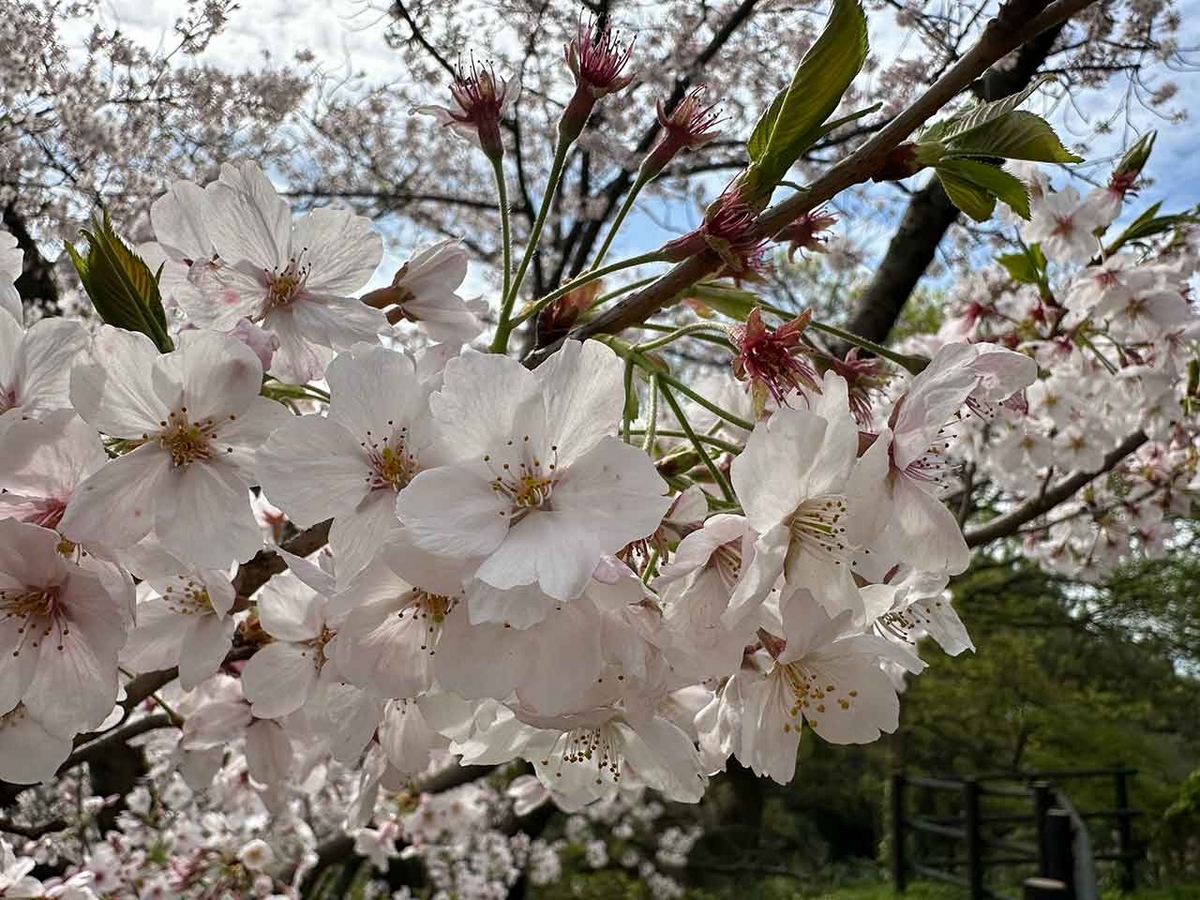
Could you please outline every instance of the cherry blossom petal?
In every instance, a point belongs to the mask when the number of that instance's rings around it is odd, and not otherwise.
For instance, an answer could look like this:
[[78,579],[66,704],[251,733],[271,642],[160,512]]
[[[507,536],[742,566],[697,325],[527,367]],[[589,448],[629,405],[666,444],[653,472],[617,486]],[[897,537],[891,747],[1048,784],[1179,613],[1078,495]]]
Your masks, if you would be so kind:
[[60,525],[62,533],[76,542],[97,542],[113,548],[129,547],[145,537],[154,526],[159,500],[162,496],[170,474],[170,456],[154,444],[146,444],[125,455],[107,463],[77,487],[67,507]]
[[131,332],[105,325],[97,333],[91,347],[91,360],[78,363],[71,372],[70,387],[70,402],[81,417],[96,429],[110,436],[133,439],[159,430],[161,421],[166,420],[169,409],[154,389],[152,378],[153,367],[160,354],[151,340],[143,334]]
[[362,288],[373,274],[382,257],[382,238],[371,226],[370,220],[350,210],[324,207],[315,209],[295,221],[291,241],[293,247],[305,248],[303,261],[311,261],[313,267],[308,282],[309,290],[319,293],[347,295]]

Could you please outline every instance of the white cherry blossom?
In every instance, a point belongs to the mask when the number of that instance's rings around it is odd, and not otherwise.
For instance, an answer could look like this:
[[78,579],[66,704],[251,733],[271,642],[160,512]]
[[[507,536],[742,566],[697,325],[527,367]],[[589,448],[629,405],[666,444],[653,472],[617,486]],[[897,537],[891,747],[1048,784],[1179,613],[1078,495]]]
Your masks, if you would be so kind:
[[244,317],[279,336],[280,346],[274,355],[271,373],[285,381],[301,383],[320,377],[334,350],[347,348],[361,341],[371,341],[387,326],[383,315],[348,295],[362,288],[380,261],[383,244],[366,219],[346,210],[319,208],[294,221],[287,205],[258,166],[249,161],[206,188],[201,199],[202,220],[222,263],[197,282],[203,298],[179,297],[190,319],[203,327],[228,330]]
[[62,738],[99,725],[110,713],[117,697],[117,655],[127,636],[120,604],[98,578],[59,554],[60,537],[53,531],[10,519],[0,519],[0,712],[8,713],[21,704],[43,729]]
[[569,600],[581,594],[602,556],[654,532],[671,502],[647,455],[613,437],[622,410],[622,364],[610,350],[598,344],[569,341],[534,373],[509,358],[468,352],[447,364],[441,389],[431,397],[432,412],[445,429],[453,429],[456,447],[469,462],[422,471],[398,497],[397,511],[415,545],[438,555],[483,558],[474,577],[502,590],[536,583],[555,599]]
[[88,423],[105,434],[135,444],[135,449],[109,462],[78,486],[62,520],[62,532],[76,541],[93,541],[118,549],[131,546],[153,531],[166,550],[197,567],[218,568],[249,558],[262,544],[249,504],[247,488],[253,483],[253,453],[274,429],[290,419],[284,407],[259,396],[262,367],[253,352],[234,339],[208,332],[184,332],[176,351],[161,356],[145,336],[105,326],[96,337],[91,362],[79,364],[72,377],[72,405]]

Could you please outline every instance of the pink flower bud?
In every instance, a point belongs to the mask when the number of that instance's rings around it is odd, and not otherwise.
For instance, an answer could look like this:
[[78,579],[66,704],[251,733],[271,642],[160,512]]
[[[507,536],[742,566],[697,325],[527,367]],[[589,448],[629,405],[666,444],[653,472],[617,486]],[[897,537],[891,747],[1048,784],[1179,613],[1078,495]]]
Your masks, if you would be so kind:
[[248,346],[257,356],[262,364],[264,373],[269,370],[274,352],[280,348],[280,340],[274,332],[268,331],[242,317],[229,334]]

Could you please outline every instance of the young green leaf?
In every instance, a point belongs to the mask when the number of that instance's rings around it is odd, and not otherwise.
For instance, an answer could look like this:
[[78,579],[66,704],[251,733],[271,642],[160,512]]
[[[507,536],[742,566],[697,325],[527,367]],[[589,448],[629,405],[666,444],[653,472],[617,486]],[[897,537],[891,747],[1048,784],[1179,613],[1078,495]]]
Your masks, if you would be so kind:
[[936,171],[951,200],[960,209],[977,221],[984,221],[990,217],[994,208],[994,199],[1000,199],[1021,217],[1028,219],[1030,215],[1028,189],[1021,180],[994,165],[969,159],[946,159],[938,165]]
[[945,141],[950,155],[1012,159],[1056,163],[1081,163],[1082,158],[1068,151],[1048,123],[1040,117],[1030,112],[1017,110],[1009,112],[968,133]]
[[865,15],[858,0],[834,0],[830,16],[824,30],[802,59],[789,85],[775,97],[767,111],[756,125],[747,144],[747,152],[751,162],[743,183],[752,193],[763,197],[769,193],[805,150],[820,136],[823,124],[838,106],[844,93],[865,62],[868,46],[868,35]]
[[80,277],[81,282],[98,315],[108,324],[147,334],[162,352],[170,352],[174,347],[168,331],[156,274],[150,270],[146,263],[123,242],[113,229],[110,218],[106,212],[97,218],[91,231],[82,231],[89,244],[86,258],[68,243],[67,251]]
[[956,138],[963,138],[993,121],[1015,110],[1051,78],[1043,78],[1034,81],[1023,90],[996,101],[979,103],[962,112],[943,123],[937,123],[929,128],[920,136],[919,141],[934,140],[948,142]]

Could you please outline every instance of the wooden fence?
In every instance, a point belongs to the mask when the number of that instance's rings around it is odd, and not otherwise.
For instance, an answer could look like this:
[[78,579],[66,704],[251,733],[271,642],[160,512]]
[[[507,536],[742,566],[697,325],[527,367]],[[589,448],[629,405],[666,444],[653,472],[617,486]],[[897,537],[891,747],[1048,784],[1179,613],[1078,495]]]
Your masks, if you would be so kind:
[[[910,776],[899,770],[891,778],[891,829],[892,877],[896,889],[902,893],[911,874],[963,887],[971,900],[1011,899],[988,885],[988,869],[1007,867],[1025,868],[1029,876],[1022,884],[1027,899],[1089,900],[1076,883],[1075,838],[1079,820],[1086,824],[1090,839],[1100,834],[1091,823],[1110,823],[1111,840],[1099,841],[1101,849],[1115,842],[1115,847],[1092,852],[1091,861],[1117,863],[1119,886],[1131,892],[1136,882],[1136,864],[1143,854],[1134,843],[1133,820],[1139,813],[1129,803],[1129,780],[1137,771],[1120,765],[1111,768],[997,773],[966,776]],[[1085,811],[1068,809],[1060,784],[1099,778],[1112,778],[1114,807]],[[957,813],[950,815],[938,814],[929,807],[945,806],[956,797]],[[921,813],[911,812],[914,799],[921,805]]]

